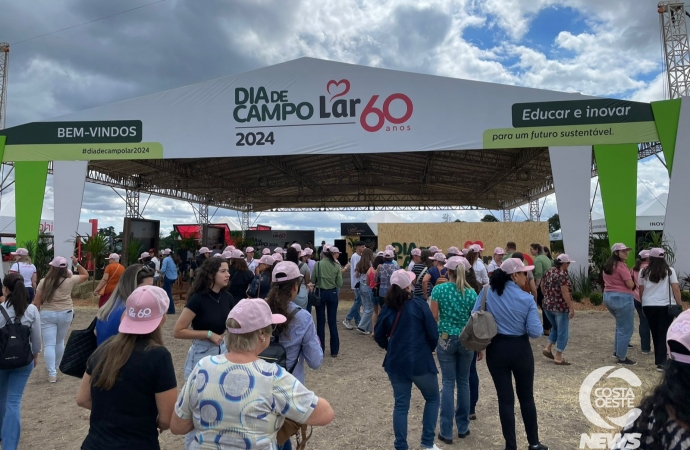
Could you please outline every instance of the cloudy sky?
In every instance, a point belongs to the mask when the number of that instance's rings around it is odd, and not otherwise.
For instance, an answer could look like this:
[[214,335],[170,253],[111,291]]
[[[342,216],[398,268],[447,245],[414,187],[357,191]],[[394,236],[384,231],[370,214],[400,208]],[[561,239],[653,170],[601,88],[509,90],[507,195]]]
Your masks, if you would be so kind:
[[[661,100],[665,97],[657,0],[378,0],[121,0],[117,2],[102,0],[6,0],[0,18],[0,40],[11,43],[7,114],[7,126],[47,119],[83,109],[242,72],[306,56],[384,68],[642,101]],[[334,213],[264,213],[255,221],[278,228],[316,229],[317,240],[338,238],[341,221],[365,221],[371,213],[342,212]],[[102,227],[111,225],[120,230],[125,209],[124,202],[111,188],[87,184],[80,221],[98,218]],[[173,223],[194,223],[193,206],[164,198],[150,197],[144,216],[161,220],[162,229],[170,231]],[[657,157],[640,162],[638,173],[638,204],[653,198],[668,189],[668,175]],[[444,213],[399,212],[404,219],[419,222],[442,221]],[[479,220],[486,212],[450,211],[451,219]],[[556,197],[546,197],[543,220],[557,212]],[[43,217],[52,216],[51,177]],[[235,211],[217,210],[215,218],[227,216],[239,220]],[[514,211],[514,220],[524,220],[527,207]],[[599,196],[594,199],[594,213],[602,211]]]

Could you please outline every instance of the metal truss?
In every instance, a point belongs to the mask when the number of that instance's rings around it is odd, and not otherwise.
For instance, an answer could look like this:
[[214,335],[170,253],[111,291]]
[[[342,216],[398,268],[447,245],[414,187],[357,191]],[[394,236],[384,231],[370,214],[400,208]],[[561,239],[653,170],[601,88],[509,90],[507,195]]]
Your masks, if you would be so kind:
[[199,223],[202,224],[208,224],[209,222],[209,205],[206,203],[200,203],[198,206]]
[[138,218],[142,217],[140,211],[139,207],[140,201],[140,191],[132,189],[126,189],[126,195],[125,199],[126,205],[126,210],[125,217],[132,218]]
[[506,209],[504,209],[502,210],[503,222],[511,222],[512,220],[510,212],[510,210]]
[[540,211],[539,200],[538,198],[536,199],[531,199],[529,202],[529,221],[532,222],[539,222],[540,220]]
[[488,209],[474,206],[378,206],[374,207],[366,206],[342,206],[335,207],[332,206],[328,207],[298,207],[272,208],[267,211],[274,212],[325,212],[348,211],[435,211],[482,211]]
[[4,42],[0,42],[0,130],[5,128],[6,111],[7,93],[8,72],[9,54],[9,43]]
[[690,16],[686,10],[683,2],[664,1],[658,4],[658,11],[660,15],[661,28],[663,36],[663,43],[667,78],[670,98],[674,99],[690,95],[690,47],[688,43],[688,32],[686,20],[686,15]]

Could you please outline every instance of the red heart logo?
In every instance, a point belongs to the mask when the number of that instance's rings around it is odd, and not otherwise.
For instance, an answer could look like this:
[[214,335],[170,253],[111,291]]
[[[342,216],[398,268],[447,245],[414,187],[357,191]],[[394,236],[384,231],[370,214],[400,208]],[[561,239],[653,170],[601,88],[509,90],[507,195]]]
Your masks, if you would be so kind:
[[474,244],[478,244],[481,248],[484,248],[483,242],[481,241],[466,241],[464,244],[464,248],[468,248],[472,245]]
[[[335,98],[340,97],[345,95],[349,92],[350,88],[350,83],[347,79],[343,79],[338,81],[330,80],[327,84],[327,92],[333,95],[330,100],[331,102]],[[333,91],[335,92],[331,92],[331,87],[333,86],[337,89]],[[344,87],[340,88],[341,92],[338,92],[337,88],[342,85]]]
[[533,265],[533,260],[529,254],[525,253],[523,253],[524,261],[524,263],[526,266]]

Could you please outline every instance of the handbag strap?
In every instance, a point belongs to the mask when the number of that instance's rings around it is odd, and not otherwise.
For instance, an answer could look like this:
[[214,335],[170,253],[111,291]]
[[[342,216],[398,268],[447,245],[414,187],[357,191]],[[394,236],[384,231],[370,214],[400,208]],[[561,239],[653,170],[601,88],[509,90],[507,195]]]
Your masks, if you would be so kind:
[[[2,315],[6,321],[6,323],[10,324],[13,323],[11,318],[9,316],[4,306],[5,305],[0,305],[0,311],[2,314]],[[14,322],[16,323],[16,316]]]
[[407,301],[400,309],[397,314],[390,332],[388,338],[391,339],[394,333],[397,328],[397,325],[403,311],[407,303]]
[[[670,275],[669,273],[667,277],[668,281],[669,297],[669,306],[672,306],[671,297],[672,296],[671,291],[671,284]],[[670,268],[669,271],[670,273]]]
[[416,283],[417,284],[419,284],[421,279],[423,279],[424,276],[427,272],[429,268],[427,267],[425,267],[422,272],[421,272],[417,278]]
[[488,287],[484,287],[484,292],[482,298],[481,306],[480,309],[481,311],[485,311],[486,309],[486,303]]

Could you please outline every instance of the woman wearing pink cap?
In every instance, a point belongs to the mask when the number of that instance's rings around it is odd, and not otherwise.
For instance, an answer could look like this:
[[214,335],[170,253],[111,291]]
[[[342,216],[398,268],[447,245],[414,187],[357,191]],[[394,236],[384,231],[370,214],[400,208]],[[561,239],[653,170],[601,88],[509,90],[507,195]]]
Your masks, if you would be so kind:
[[247,291],[248,298],[264,298],[271,288],[272,278],[272,273],[275,263],[275,261],[271,255],[263,255],[258,261],[257,269],[258,273],[255,277]]
[[[478,311],[486,294],[486,310],[493,315],[497,325],[498,333],[484,351],[479,352],[477,361],[485,359],[497,392],[500,422],[506,450],[517,450],[515,423],[515,394],[517,394],[530,450],[548,450],[548,447],[540,443],[536,407],[534,399],[534,358],[529,338],[538,338],[544,333],[534,297],[522,290],[528,274],[535,266],[525,266],[519,258],[508,258],[502,263],[501,267],[493,272],[489,286],[485,286],[478,296],[473,312]],[[515,391],[513,387],[513,378],[515,382]]]
[[244,298],[246,295],[247,290],[254,278],[254,273],[249,270],[243,254],[240,250],[233,250],[229,262],[230,283],[228,288],[231,295],[238,300]]
[[138,288],[127,298],[126,309],[117,335],[98,348],[89,359],[77,396],[77,404],[91,411],[89,431],[82,445],[81,450],[137,449],[148,450],[159,450],[158,433],[169,428],[177,393],[177,385],[171,353],[163,346],[162,327],[165,322],[169,300],[165,290],[154,286],[143,286]]
[[627,358],[627,352],[630,347],[630,342],[634,329],[634,298],[632,293],[635,286],[629,269],[626,263],[631,248],[621,243],[616,243],[611,248],[612,254],[604,265],[603,278],[605,283],[604,296],[604,303],[610,313],[614,316],[616,324],[614,339],[614,355],[618,360],[618,364],[625,365],[636,365],[636,362]]
[[[665,349],[668,355],[663,378],[650,394],[643,399],[638,407],[641,413],[635,421],[621,431],[621,438],[613,448],[622,449],[632,448],[637,442],[641,445],[634,447],[643,450],[685,450],[690,448],[690,310],[686,310],[672,322],[665,338]],[[629,437],[636,440],[631,442],[625,437]]]
[[489,264],[487,268],[488,275],[490,276],[495,270],[499,268],[502,263],[504,256],[506,253],[504,249],[500,247],[496,247],[493,256],[493,260]]
[[[476,352],[464,348],[458,337],[468,322],[478,295],[466,280],[466,274],[472,267],[464,257],[455,256],[448,259],[445,265],[448,272],[449,282],[433,287],[430,306],[433,317],[439,322],[438,329],[440,335],[436,352],[442,375],[442,381],[439,440],[447,444],[453,444],[453,421],[457,425],[457,437],[463,439],[470,434],[469,428],[471,407],[470,384],[470,369]],[[457,409],[454,393],[457,384]]]
[[650,250],[649,265],[642,270],[640,277],[640,296],[644,314],[648,320],[655,351],[655,363],[658,370],[662,372],[666,358],[666,353],[664,343],[667,332],[674,318],[669,313],[669,305],[681,305],[681,295],[677,276],[675,270],[668,265],[665,258],[665,251],[661,248],[654,248]]
[[340,344],[337,325],[338,293],[338,289],[342,287],[343,281],[341,267],[333,254],[337,254],[337,248],[332,248],[326,247],[323,251],[323,258],[315,265],[312,275],[313,283],[321,296],[321,301],[320,305],[315,307],[317,333],[323,350],[325,354],[325,328],[326,322],[328,323],[330,338],[330,351],[331,357],[337,357],[339,352]]
[[472,266],[477,280],[481,286],[487,285],[489,281],[488,273],[484,264],[481,258],[481,253],[484,249],[478,244],[472,244],[469,248],[467,253],[466,258]]
[[278,448],[277,433],[286,418],[299,423],[317,426],[327,425],[334,419],[334,413],[329,403],[310,391],[291,374],[277,365],[263,360],[258,357],[270,344],[274,326],[285,323],[287,317],[277,314],[272,314],[269,305],[263,299],[242,299],[227,317],[225,341],[229,351],[225,354],[204,358],[195,368],[179,395],[171,425],[172,434],[195,433],[195,438],[190,448],[195,449],[207,448],[200,443],[213,443],[212,447],[217,449],[262,448],[274,450]]
[[638,331],[641,343],[641,352],[646,355],[651,353],[651,332],[647,318],[644,314],[641,301],[639,288],[640,282],[639,278],[641,270],[648,266],[648,262],[650,251],[648,250],[643,250],[638,253],[635,264],[631,270],[632,279],[634,283],[633,296],[635,301],[634,305],[638,315],[639,321]]
[[[569,338],[569,323],[575,313],[571,294],[572,286],[568,272],[569,265],[573,262],[567,254],[561,254],[553,261],[554,265],[543,274],[541,281],[543,296],[542,309],[552,327],[552,331],[549,335],[547,347],[542,352],[545,357],[554,360],[556,365],[567,366],[571,364],[562,357]],[[556,354],[552,354],[552,348],[555,344]]]
[[29,303],[32,303],[35,296],[35,291],[37,283],[37,271],[35,265],[33,265],[27,249],[23,248],[17,248],[16,251],[10,254],[15,258],[15,263],[11,265],[9,273],[18,273],[22,275],[29,298]]
[[76,258],[72,256],[73,267],[78,271],[78,275],[72,275],[67,268],[67,260],[63,257],[57,256],[49,263],[50,268],[45,278],[40,281],[37,287],[37,292],[34,303],[41,313],[41,328],[44,351],[44,358],[48,374],[49,383],[55,383],[57,379],[57,370],[64,354],[64,340],[73,318],[73,305],[71,293],[74,286],[85,282],[88,278],[88,273],[84,267],[79,264]]
[[412,296],[412,283],[415,278],[414,273],[400,269],[390,275],[390,286],[386,292],[385,303],[375,327],[375,340],[380,347],[386,350],[383,366],[392,385],[395,404],[393,414],[394,446],[395,450],[408,450],[407,427],[412,385],[418,388],[425,400],[422,423],[421,449],[441,450],[434,442],[440,400],[436,365],[432,354],[439,340],[438,327],[426,302],[421,298]]
[[448,281],[447,276],[446,259],[442,253],[437,253],[431,257],[432,265],[422,279],[422,292],[426,301],[429,302],[432,289],[438,284],[442,284]]

